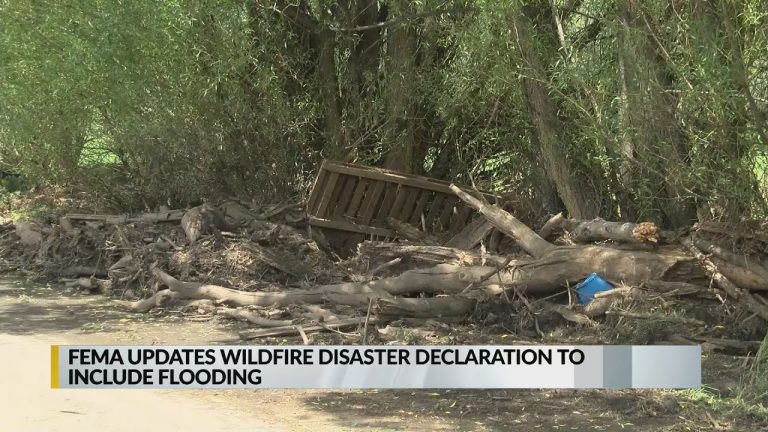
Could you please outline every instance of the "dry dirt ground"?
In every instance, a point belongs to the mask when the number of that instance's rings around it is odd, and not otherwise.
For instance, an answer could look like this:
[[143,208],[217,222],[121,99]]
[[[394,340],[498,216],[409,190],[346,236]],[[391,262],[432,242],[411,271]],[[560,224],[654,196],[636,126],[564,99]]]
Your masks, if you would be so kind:
[[[49,388],[49,344],[241,344],[232,327],[217,321],[191,322],[182,317],[166,314],[129,314],[118,309],[102,296],[85,296],[62,293],[58,288],[42,286],[10,278],[0,280],[0,375],[3,430],[14,431],[124,430],[309,431],[525,431],[548,430],[581,431],[695,431],[702,430],[765,431],[766,418],[701,402],[701,392],[619,391],[378,391],[260,390],[198,390],[176,391],[133,390],[53,390]],[[737,374],[744,360],[721,356],[704,359],[704,381],[716,392],[726,395],[738,382]]]

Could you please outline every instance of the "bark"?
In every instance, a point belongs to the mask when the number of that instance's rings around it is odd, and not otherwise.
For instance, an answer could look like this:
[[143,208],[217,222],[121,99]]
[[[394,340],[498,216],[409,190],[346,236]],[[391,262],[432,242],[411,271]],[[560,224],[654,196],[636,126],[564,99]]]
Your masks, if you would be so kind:
[[185,210],[171,210],[153,213],[147,213],[132,217],[125,215],[110,215],[88,214],[79,214],[71,213],[64,216],[71,221],[85,221],[102,222],[115,225],[133,223],[147,223],[170,222],[176,222],[180,221],[185,213]]
[[483,201],[470,195],[453,184],[449,187],[457,196],[482,214],[498,229],[516,240],[525,251],[535,257],[540,257],[554,248],[554,246],[539,236],[532,230],[513,216],[500,208]]
[[562,214],[558,214],[548,221],[539,233],[544,239],[562,230],[569,231],[572,240],[578,243],[587,243],[598,241],[611,240],[626,243],[655,244],[659,242],[661,234],[659,228],[651,222],[636,223],[622,222],[611,222],[598,218],[588,221],[563,218]]
[[[656,190],[658,195],[651,198],[651,202],[645,204],[645,208],[662,209],[665,220],[674,228],[689,226],[696,218],[696,208],[683,183],[680,168],[687,165],[688,141],[678,121],[677,104],[673,90],[675,85],[673,76],[663,55],[657,52],[664,49],[654,37],[654,31],[643,17],[644,12],[636,0],[625,0],[622,4],[622,24],[621,28],[623,80],[620,84],[620,102],[623,106],[622,131],[625,162],[632,165],[624,174],[629,187],[635,190],[644,186],[649,190]],[[661,215],[657,215],[658,221],[663,222]]]
[[[512,24],[513,32],[523,63],[527,69],[522,81],[540,150],[540,156],[544,170],[553,183],[571,217],[582,219],[597,217],[599,213],[599,197],[595,191],[568,161],[567,152],[563,146],[564,138],[561,134],[565,128],[557,115],[558,109],[544,84],[548,81],[545,62],[539,54],[540,50],[535,45],[537,34],[533,31],[537,16],[531,11],[535,6],[523,7],[525,13],[513,16]],[[542,9],[549,10],[548,4],[544,3],[540,5]]]
[[734,284],[719,271],[718,267],[697,248],[691,239],[682,240],[685,247],[696,257],[701,265],[711,277],[714,282],[741,305],[765,320],[768,321],[768,307],[755,296],[748,291],[740,288]]
[[344,128],[342,123],[338,84],[335,60],[335,52],[336,48],[335,33],[329,29],[325,29],[318,32],[317,36],[318,42],[318,76],[320,83],[320,99],[324,116],[327,156],[333,159],[338,159],[343,156],[345,148]]
[[190,299],[209,299],[236,306],[283,306],[306,303],[314,304],[324,302],[328,296],[335,295],[334,300],[338,303],[358,305],[360,301],[357,296],[367,298],[387,297],[387,292],[376,291],[376,287],[370,287],[365,284],[343,284],[323,286],[310,290],[289,290],[278,292],[244,292],[215,285],[193,282],[186,282],[178,280],[159,269],[155,268],[152,272],[156,278],[181,298]]
[[120,300],[116,300],[115,303],[127,309],[132,312],[141,313],[145,313],[156,307],[162,307],[172,300],[184,298],[182,294],[173,291],[169,289],[165,289],[159,291],[152,296],[151,297],[133,302]]
[[[386,168],[408,173],[413,172],[414,152],[416,145],[416,97],[417,93],[416,82],[417,78],[416,69],[416,63],[418,36],[415,29],[412,25],[407,24],[387,30],[386,73],[386,128],[385,133],[388,152],[385,163]],[[412,6],[410,2],[405,0],[397,0],[396,4],[400,14],[406,14],[411,10]]]
[[764,291],[768,290],[768,269],[761,263],[746,255],[740,255],[726,250],[699,237],[694,237],[694,245],[706,253],[714,255],[710,258],[724,276],[739,287],[751,290],[759,290]]

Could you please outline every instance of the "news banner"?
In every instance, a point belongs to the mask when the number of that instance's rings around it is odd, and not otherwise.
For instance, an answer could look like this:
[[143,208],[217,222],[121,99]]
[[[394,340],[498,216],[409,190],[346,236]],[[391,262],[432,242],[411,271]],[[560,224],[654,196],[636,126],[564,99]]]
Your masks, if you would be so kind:
[[358,389],[471,388],[696,388],[701,386],[701,350],[699,346],[542,346],[538,345],[496,346],[78,346],[52,345],[51,350],[51,388],[64,388],[354,388]]

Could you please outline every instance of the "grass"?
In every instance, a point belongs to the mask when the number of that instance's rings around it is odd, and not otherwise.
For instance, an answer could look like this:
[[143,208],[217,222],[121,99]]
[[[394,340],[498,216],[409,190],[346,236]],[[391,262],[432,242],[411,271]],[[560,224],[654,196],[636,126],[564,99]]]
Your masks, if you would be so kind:
[[705,386],[698,389],[675,391],[678,396],[696,404],[705,407],[713,412],[738,416],[748,416],[757,418],[768,423],[768,335],[766,335],[749,369],[742,375],[740,384],[731,397],[722,397],[718,391]]
[[763,405],[765,408],[768,403],[768,334],[767,334],[753,360],[749,370],[745,374],[742,380],[738,394],[739,399]]

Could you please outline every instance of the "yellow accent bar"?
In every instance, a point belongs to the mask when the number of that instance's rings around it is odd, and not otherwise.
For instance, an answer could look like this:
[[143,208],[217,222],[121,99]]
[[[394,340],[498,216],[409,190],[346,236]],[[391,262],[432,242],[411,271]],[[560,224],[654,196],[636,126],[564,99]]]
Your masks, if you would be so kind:
[[51,345],[51,388],[59,388],[59,345]]

